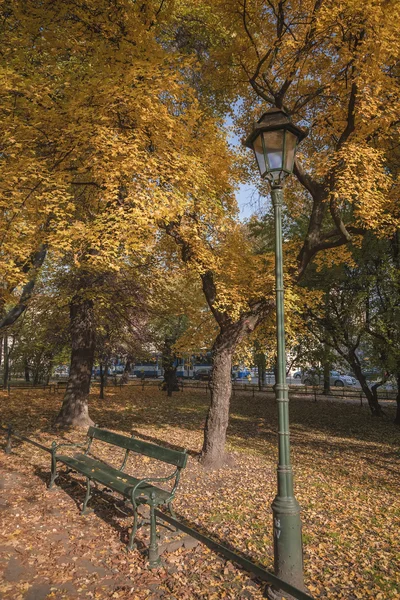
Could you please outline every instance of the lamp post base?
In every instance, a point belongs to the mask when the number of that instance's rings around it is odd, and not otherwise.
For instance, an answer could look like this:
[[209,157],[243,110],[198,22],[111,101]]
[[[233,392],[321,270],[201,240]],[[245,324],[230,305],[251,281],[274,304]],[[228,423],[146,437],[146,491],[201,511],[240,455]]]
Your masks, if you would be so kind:
[[[273,521],[274,552],[275,564],[274,572],[276,576],[300,590],[305,591],[304,585],[303,566],[302,537],[300,513],[300,505],[294,497],[283,497],[277,496],[272,503]],[[284,597],[292,600],[293,597],[275,588],[270,588],[267,597],[273,600],[279,600]]]

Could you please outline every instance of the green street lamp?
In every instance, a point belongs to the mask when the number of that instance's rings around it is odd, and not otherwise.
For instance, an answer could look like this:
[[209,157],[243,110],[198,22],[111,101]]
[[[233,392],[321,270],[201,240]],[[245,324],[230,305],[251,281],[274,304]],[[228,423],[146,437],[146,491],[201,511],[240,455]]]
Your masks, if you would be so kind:
[[[246,140],[245,145],[254,151],[261,177],[269,180],[271,184],[271,194],[274,211],[275,233],[276,320],[277,354],[277,377],[275,392],[278,405],[278,434],[279,456],[277,472],[277,494],[272,504],[275,572],[276,576],[303,591],[304,589],[302,539],[300,512],[300,506],[294,496],[293,485],[293,475],[290,458],[289,419],[289,407],[288,388],[286,380],[285,330],[284,325],[284,297],[282,239],[282,225],[283,181],[293,170],[297,144],[306,136],[307,132],[293,124],[283,110],[273,108],[263,114]],[[282,592],[269,587],[268,597],[272,599],[282,598]]]

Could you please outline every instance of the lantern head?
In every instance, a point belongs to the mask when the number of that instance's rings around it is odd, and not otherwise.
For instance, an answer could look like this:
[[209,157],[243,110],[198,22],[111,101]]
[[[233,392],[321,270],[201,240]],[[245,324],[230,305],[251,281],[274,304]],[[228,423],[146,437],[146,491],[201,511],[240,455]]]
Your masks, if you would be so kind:
[[282,109],[272,108],[262,115],[258,122],[254,125],[252,133],[248,136],[245,142],[246,147],[251,148],[254,152],[260,172],[262,178],[267,178],[272,184],[277,186],[281,185],[285,177],[293,172],[296,148],[299,142],[307,136],[308,132],[300,128],[293,124],[288,116]]

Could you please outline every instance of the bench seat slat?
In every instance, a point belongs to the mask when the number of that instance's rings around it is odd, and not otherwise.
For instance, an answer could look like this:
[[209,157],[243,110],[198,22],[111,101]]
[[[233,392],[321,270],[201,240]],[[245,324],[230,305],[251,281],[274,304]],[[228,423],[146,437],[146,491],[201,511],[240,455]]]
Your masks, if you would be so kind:
[[[56,455],[56,459],[76,471],[81,473],[89,478],[101,483],[119,493],[129,499],[132,488],[141,480],[124,473],[100,461],[91,458],[83,454],[75,454],[74,456],[60,455]],[[157,502],[162,503],[167,503],[172,495],[167,491],[150,484],[142,483],[134,495],[137,500],[141,496],[150,497],[150,493],[154,491]]]
[[159,460],[183,468],[186,466],[187,458],[186,452],[165,448],[152,443],[147,442],[134,438],[129,437],[96,427],[90,427],[87,434],[89,438],[97,439],[116,446]]

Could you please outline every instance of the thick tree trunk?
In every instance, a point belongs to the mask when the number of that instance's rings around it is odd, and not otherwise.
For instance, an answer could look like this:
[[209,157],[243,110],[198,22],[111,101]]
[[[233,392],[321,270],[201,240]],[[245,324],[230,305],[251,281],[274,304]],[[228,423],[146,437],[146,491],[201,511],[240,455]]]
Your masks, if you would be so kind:
[[176,373],[177,369],[175,365],[175,367],[170,367],[164,370],[164,374],[165,388],[167,392],[167,396],[171,398],[173,391],[179,391],[179,388]]
[[211,380],[211,403],[208,411],[205,428],[204,442],[200,459],[204,467],[210,469],[216,469],[222,467],[229,459],[225,451],[226,435],[229,417],[229,410],[232,387],[231,377],[232,357],[235,346],[235,342],[229,332],[218,334],[213,347],[213,366]]
[[87,427],[93,423],[88,414],[88,397],[90,389],[91,376],[94,359],[95,346],[93,301],[88,299],[74,298],[70,305],[71,359],[68,383],[61,410],[57,417],[55,425],[61,427]]

